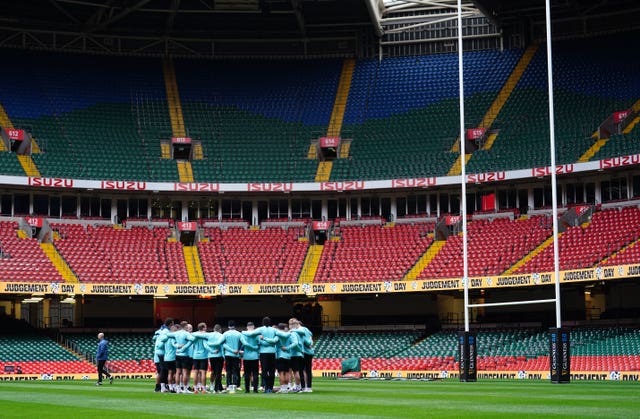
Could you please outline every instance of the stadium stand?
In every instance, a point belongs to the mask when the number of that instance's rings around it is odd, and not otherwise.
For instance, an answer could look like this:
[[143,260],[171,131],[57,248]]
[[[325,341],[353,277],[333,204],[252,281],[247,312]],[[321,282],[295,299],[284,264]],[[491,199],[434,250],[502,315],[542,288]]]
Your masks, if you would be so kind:
[[[445,175],[458,156],[450,151],[458,134],[458,79],[456,54],[441,54],[430,56],[389,58],[380,62],[376,59],[357,61],[343,124],[343,138],[353,138],[350,151],[352,158],[335,160],[331,180],[360,179],[383,179]],[[470,126],[477,126],[491,103],[513,69],[522,51],[518,50],[508,50],[502,53],[497,51],[465,53],[465,75],[466,113]],[[495,71],[485,71],[490,67]]]
[[[0,90],[0,98],[15,126],[31,131],[43,151],[32,156],[43,176],[52,177],[160,181],[178,181],[176,166],[171,160],[161,158],[160,140],[172,137],[160,61],[137,58],[119,59],[11,51],[7,54],[28,65],[0,69],[0,76],[9,81]],[[191,162],[196,181],[239,182],[265,182],[314,181],[318,161],[307,158],[309,143],[326,133],[339,78],[341,61],[337,60],[283,62],[205,61],[177,60],[176,73],[188,135],[202,142],[203,159]],[[335,160],[330,180],[402,178],[445,175],[458,155],[451,150],[457,136],[457,58],[454,54],[362,60],[356,62],[341,135],[352,140],[349,158]],[[629,109],[640,94],[633,80],[640,60],[632,54],[621,64],[598,58],[611,52],[611,38],[559,42],[554,52],[556,81],[557,163],[575,163],[594,141],[590,136],[613,111]],[[546,48],[540,47],[492,127],[500,131],[491,149],[476,151],[468,164],[468,173],[546,166],[548,162],[546,79]],[[523,50],[465,52],[466,121],[469,128],[477,126],[522,54]],[[627,134],[615,135],[594,157],[599,158],[638,153],[634,140],[640,128],[635,127]],[[1,173],[19,175],[24,173],[12,153],[0,153]],[[250,77],[255,66],[261,68],[261,78]]]
[[391,356],[414,342],[420,336],[420,332],[412,331],[393,331],[388,333],[376,332],[326,332],[321,335],[319,339],[315,342],[314,349],[316,353],[321,354],[320,358],[381,357],[385,355]]
[[[251,182],[314,181],[317,161],[307,159],[307,152],[311,141],[323,136],[327,129],[340,73],[341,62],[337,60],[285,62],[271,61],[260,61],[200,62],[195,66],[192,60],[176,62],[176,73],[180,90],[185,123],[191,136],[201,140],[205,155],[205,160],[192,162],[195,179],[224,182]],[[255,77],[255,68],[260,68],[260,77]]]
[[[413,344],[394,347],[394,351],[387,351],[385,347],[365,344],[359,355],[350,350],[354,345],[342,342],[331,334],[323,334],[316,343],[316,356],[314,367],[320,369],[339,370],[342,359],[354,356],[362,356],[362,370],[409,370],[454,371],[458,369],[457,360],[456,333],[448,331],[441,331],[420,339],[415,339]],[[612,327],[614,328],[588,328],[572,330],[572,371],[640,371],[640,332],[634,328]],[[547,371],[549,367],[548,346],[548,333],[537,329],[506,330],[483,330],[478,332],[478,371]],[[388,339],[392,342],[394,334],[390,332],[369,332],[363,333],[349,332],[348,335],[354,337],[354,343],[362,342],[357,336],[368,335],[368,340],[372,342]],[[342,349],[344,353],[337,355]]]
[[86,226],[67,224],[55,224],[51,226],[58,231],[61,239],[53,241],[56,247],[81,281],[88,282],[182,283],[189,282],[182,254],[182,243],[167,241],[172,232],[167,228],[157,227],[150,229],[146,227],[133,227],[126,229],[116,229],[110,226]]
[[[621,209],[612,209],[596,212],[593,216],[590,224],[583,226],[569,227],[559,239],[559,261],[561,270],[585,268],[594,266],[603,259],[640,238],[640,209],[636,207],[625,207]],[[518,273],[553,271],[553,248],[549,246],[517,270]]]
[[[164,92],[160,61],[138,58],[116,59],[98,56],[91,57],[83,56],[12,51],[8,53],[22,66],[3,66],[0,73],[4,80],[12,80],[0,87],[1,100],[14,125],[31,131],[43,152],[32,156],[43,176],[55,177],[129,180],[177,181],[177,170],[160,159],[160,138],[170,138],[172,132],[166,130],[166,122],[156,126],[156,122],[169,120]],[[23,174],[12,164],[1,166],[4,174]],[[155,115],[157,109],[164,109],[164,116]],[[155,105],[165,102],[164,108]]]
[[305,236],[304,228],[294,228],[284,229],[280,227],[258,230],[251,230],[236,228],[231,228],[224,230],[217,228],[205,228],[204,235],[210,240],[198,242],[198,247],[201,257],[202,268],[207,282],[212,283],[292,283],[297,282],[309,243],[298,239]]
[[[610,36],[598,39],[558,41],[554,47],[554,90],[556,129],[556,160],[558,164],[575,163],[594,141],[591,136],[605,119],[615,111],[628,109],[640,96],[640,90],[635,80],[640,59],[636,54],[626,55],[627,59],[620,63],[598,59],[604,55],[612,54],[620,47]],[[501,130],[491,149],[476,151],[468,164],[468,173],[475,173],[549,166],[549,136],[546,62],[546,48],[541,46],[509,99],[498,116],[493,127]],[[597,154],[597,158],[609,156],[624,149],[614,149],[621,141],[613,141]],[[636,149],[628,147],[623,154]]]
[[[551,223],[549,217],[535,216],[525,219],[511,220],[507,218],[498,218],[492,221],[486,220],[476,220],[469,223],[468,228],[469,276],[496,275],[503,273],[511,266],[526,255],[551,235]],[[417,278],[450,278],[462,276],[462,237],[458,235],[452,235],[447,240],[446,244],[420,274]]]
[[24,231],[18,229],[18,223],[11,221],[0,221],[0,278],[11,281],[38,282],[64,282],[59,273],[40,247],[36,238],[29,238]]
[[0,341],[0,374],[9,373],[19,371],[23,374],[62,374],[95,372],[95,366],[84,360],[46,336],[40,334],[25,323],[15,320],[3,318],[3,328],[4,332]]
[[340,236],[339,241],[326,241],[314,282],[382,281],[397,280],[402,278],[425,250],[429,247],[433,240],[432,235],[428,235],[434,228],[433,223],[412,224],[398,224],[392,227],[387,227],[379,225],[346,226],[340,228]]

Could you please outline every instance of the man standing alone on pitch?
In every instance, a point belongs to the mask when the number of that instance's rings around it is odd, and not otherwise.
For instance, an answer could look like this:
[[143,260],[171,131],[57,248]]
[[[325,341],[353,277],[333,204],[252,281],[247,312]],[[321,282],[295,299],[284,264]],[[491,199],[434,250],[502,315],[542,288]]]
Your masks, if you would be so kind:
[[98,386],[102,385],[102,381],[103,373],[109,380],[111,385],[113,381],[113,377],[105,370],[105,364],[108,358],[108,341],[104,337],[104,333],[98,333],[98,341],[99,339],[96,355],[98,378],[98,382],[95,384]]

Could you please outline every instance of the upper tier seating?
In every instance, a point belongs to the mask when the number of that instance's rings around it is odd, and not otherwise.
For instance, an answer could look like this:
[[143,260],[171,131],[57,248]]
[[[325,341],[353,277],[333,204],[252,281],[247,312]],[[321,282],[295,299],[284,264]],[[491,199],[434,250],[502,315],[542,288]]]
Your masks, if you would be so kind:
[[234,228],[223,230],[217,228],[205,229],[205,236],[209,237],[210,242],[199,242],[198,246],[203,272],[207,282],[212,283],[226,282],[231,283],[296,283],[308,248],[308,241],[299,241],[298,237],[304,237],[304,228],[295,228],[283,229],[279,227],[259,230],[249,230]]
[[[0,99],[14,125],[32,132],[43,152],[32,156],[43,176],[50,177],[133,180],[174,182],[180,178],[174,161],[160,158],[160,140],[168,140],[172,135],[161,61],[157,59],[71,55],[4,50],[4,58],[23,65],[0,67]],[[341,72],[341,59],[284,61],[207,61],[179,60],[174,64],[187,134],[203,143],[204,159],[192,162],[196,182],[313,182],[318,161],[306,158],[310,141],[326,134]],[[350,158],[335,160],[330,180],[356,180],[423,177],[446,174],[459,155],[450,151],[458,135],[458,78],[456,54],[435,54],[426,56],[360,60],[356,63],[340,136],[351,139]],[[555,42],[554,57],[557,163],[573,163],[593,144],[592,133],[612,112],[627,109],[640,97],[640,53],[628,49],[618,36]],[[536,167],[549,165],[545,49],[542,45],[492,126],[501,130],[491,150],[475,152],[468,164],[467,173]],[[478,125],[521,56],[522,50],[465,52],[465,117],[467,129]],[[593,158],[640,152],[638,126],[630,134],[614,136]],[[0,153],[0,174],[25,175],[12,152]],[[624,60],[602,59],[613,56],[625,56]],[[255,77],[255,68],[260,68],[260,77]]]
[[[550,227],[550,220],[546,217],[537,216],[522,220],[510,220],[506,218],[498,218],[492,221],[484,220],[476,220],[468,224],[468,246],[469,276],[497,275],[501,274],[545,240],[551,234]],[[461,277],[463,273],[462,256],[462,235],[451,235],[441,250],[419,275],[420,279],[435,278],[448,278]]]
[[[591,222],[585,229],[580,226],[568,228],[559,239],[559,256],[560,270],[587,268],[595,266],[598,262],[617,251],[626,245],[640,238],[640,210],[636,207],[625,207],[620,210],[616,209],[605,210],[594,214]],[[544,272],[553,271],[553,246],[549,246],[516,271],[519,273]]]
[[37,239],[33,238],[18,238],[17,232],[18,228],[18,222],[0,221],[0,248],[1,252],[0,261],[0,279],[4,281],[47,282],[63,282],[63,279],[57,270],[39,246]]
[[[554,95],[556,138],[556,160],[558,164],[573,163],[594,143],[591,136],[602,122],[614,112],[627,109],[640,97],[640,84],[638,78],[640,67],[640,54],[636,51],[630,51],[614,37],[598,39],[578,40],[555,42],[553,47]],[[541,45],[517,86],[497,117],[494,127],[501,130],[491,150],[475,152],[468,164],[468,173],[475,173],[546,166],[550,165],[546,52],[546,46]],[[605,56],[614,56],[618,54],[626,56],[624,60],[601,59]],[[595,157],[611,155],[612,151],[603,151]],[[623,151],[614,148],[617,141],[608,150]]]
[[[310,141],[326,134],[338,84],[342,62],[338,60],[278,61],[204,61],[194,65],[193,60],[177,61],[176,70],[186,128],[190,135],[201,140],[206,159],[192,162],[195,178],[224,182],[314,181],[317,161],[306,159]],[[256,78],[256,68],[261,70]]]
[[[459,132],[458,75],[457,54],[440,54],[430,56],[390,58],[380,62],[376,59],[357,61],[346,110],[342,138],[353,138],[349,160],[335,160],[331,180],[358,179],[381,179],[445,175],[458,156],[450,152]],[[522,51],[508,50],[504,52],[488,51],[465,53],[465,116],[470,127],[477,126],[514,67]]]
[[55,246],[82,282],[111,282],[180,283],[189,282],[183,259],[181,243],[167,241],[171,231],[167,228],[133,227],[129,229],[117,230],[110,226],[86,227],[70,224],[53,224],[52,228],[59,231],[61,239],[53,241]]
[[433,241],[432,236],[426,234],[433,232],[434,224],[424,224],[406,225],[399,224],[389,228],[377,225],[341,227],[341,234],[340,241],[326,241],[316,274],[315,282],[381,281],[398,280],[402,278]]
[[640,128],[640,123],[638,123],[626,134],[618,134],[612,135],[607,143],[594,155],[594,159],[604,159],[610,157],[622,156],[636,154],[640,153]]
[[[161,63],[157,60],[134,58],[118,59],[113,57],[68,55],[12,51],[6,54],[23,65],[17,66],[1,66],[0,75],[7,83],[0,85],[0,99],[15,127],[28,129],[35,137],[43,153],[32,156],[43,176],[52,177],[135,180],[178,181],[176,163],[160,160],[160,138],[170,139],[171,131],[166,129],[168,118]],[[153,104],[165,113],[159,120],[163,121],[164,129],[150,122]],[[24,174],[14,165],[1,167],[2,173]]]

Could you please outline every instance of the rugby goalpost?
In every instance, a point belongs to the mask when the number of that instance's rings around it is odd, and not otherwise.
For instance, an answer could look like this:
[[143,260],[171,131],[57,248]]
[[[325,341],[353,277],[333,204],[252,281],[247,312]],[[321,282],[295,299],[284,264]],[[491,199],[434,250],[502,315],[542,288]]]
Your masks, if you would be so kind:
[[549,299],[527,300],[469,304],[469,276],[468,253],[467,220],[465,127],[464,106],[463,34],[462,21],[462,0],[457,0],[458,56],[460,136],[461,174],[460,180],[461,188],[461,204],[463,247],[464,327],[464,331],[458,333],[458,341],[460,382],[475,382],[477,378],[477,368],[476,364],[477,350],[476,336],[470,331],[469,322],[469,310],[473,308],[555,303],[556,327],[551,329],[549,336],[550,378],[552,383],[570,383],[570,354],[569,331],[562,329],[559,266],[557,192],[556,174],[555,136],[551,31],[550,0],[545,0],[546,38],[547,58],[548,100],[550,139],[550,154],[552,201],[553,243],[554,276],[555,298]]

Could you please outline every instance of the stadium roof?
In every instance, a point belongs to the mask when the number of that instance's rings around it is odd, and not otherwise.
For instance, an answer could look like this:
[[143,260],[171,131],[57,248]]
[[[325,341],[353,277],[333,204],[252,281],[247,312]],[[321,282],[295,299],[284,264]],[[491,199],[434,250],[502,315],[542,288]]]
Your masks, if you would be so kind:
[[[379,44],[396,42],[400,32],[423,31],[421,36],[404,36],[402,43],[435,35],[438,27],[452,29],[455,24],[457,0],[22,0],[2,2],[0,17],[0,47],[6,47],[111,54],[194,56],[198,57],[279,55],[316,56],[367,56],[362,52],[376,50]],[[552,0],[552,15],[554,22],[554,36],[576,36],[639,28],[640,6],[637,0]],[[540,39],[544,32],[544,0],[463,0],[464,17],[487,16],[496,28],[490,36],[504,36],[506,40],[514,33],[525,38]]]
[[80,43],[87,52],[147,54],[169,53],[174,55],[211,56],[213,50],[225,56],[225,48],[237,49],[241,55],[253,52],[245,49],[250,44],[257,52],[285,50],[292,47],[301,52],[343,51],[352,55],[359,36],[364,32],[371,33],[371,23],[364,0],[103,0],[23,0],[4,3],[0,19],[0,46],[73,50]]

